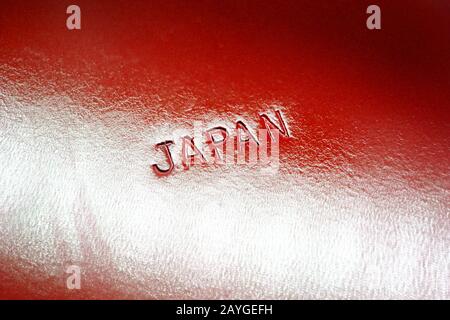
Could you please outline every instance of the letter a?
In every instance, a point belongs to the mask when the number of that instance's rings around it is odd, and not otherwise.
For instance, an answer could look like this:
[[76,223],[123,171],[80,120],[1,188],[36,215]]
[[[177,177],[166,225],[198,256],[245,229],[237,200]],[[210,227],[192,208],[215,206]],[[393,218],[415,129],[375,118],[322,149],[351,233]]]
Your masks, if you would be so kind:
[[77,289],[81,289],[81,276],[80,267],[74,265],[67,267],[66,273],[71,274],[67,279],[66,284],[68,289],[71,290]]
[[[194,142],[194,138],[187,136],[186,136],[182,138],[182,163],[185,169],[189,169],[190,166],[192,166],[195,160],[199,161],[202,165],[207,163],[205,158],[198,148],[196,146]],[[189,154],[188,149],[188,147],[192,152],[193,150],[193,154]]]
[[375,5],[370,5],[367,9],[366,14],[371,14],[367,19],[366,25],[369,30],[373,30],[376,29],[380,30],[381,28],[381,10],[379,6]]
[[70,5],[67,9],[66,13],[71,15],[67,18],[66,23],[67,28],[70,30],[78,29],[79,31],[81,28],[81,10],[79,6],[75,5]]

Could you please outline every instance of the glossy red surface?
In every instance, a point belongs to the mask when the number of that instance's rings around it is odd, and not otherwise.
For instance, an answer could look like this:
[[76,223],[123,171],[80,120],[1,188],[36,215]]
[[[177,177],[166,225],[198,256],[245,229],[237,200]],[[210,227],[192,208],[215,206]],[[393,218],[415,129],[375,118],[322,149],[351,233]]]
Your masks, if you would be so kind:
[[[366,27],[366,1],[76,1],[82,11],[82,31],[68,31],[65,26],[67,1],[2,1],[0,5],[0,233],[0,298],[450,298],[449,136],[450,66],[450,5],[448,1],[376,1],[382,9],[382,31],[369,31]],[[196,121],[203,121],[208,128],[244,119],[255,128],[258,113],[282,109],[292,136],[280,145],[280,171],[267,179],[253,168],[196,168],[157,180],[150,167],[159,159],[154,144],[172,139],[175,131],[188,128]],[[83,290],[70,292],[65,286],[65,266],[73,263],[83,267]]]

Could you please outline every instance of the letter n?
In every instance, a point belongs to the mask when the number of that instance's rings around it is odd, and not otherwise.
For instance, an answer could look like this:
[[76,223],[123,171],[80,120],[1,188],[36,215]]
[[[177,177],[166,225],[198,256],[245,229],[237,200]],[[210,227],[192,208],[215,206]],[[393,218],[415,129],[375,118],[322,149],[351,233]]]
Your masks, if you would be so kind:
[[274,132],[277,131],[277,133],[281,133],[283,136],[288,137],[290,136],[285,122],[280,111],[276,109],[275,113],[279,123],[278,127],[266,114],[262,114],[261,113],[260,118],[264,126],[268,131],[271,141],[276,142],[277,138],[278,139]]

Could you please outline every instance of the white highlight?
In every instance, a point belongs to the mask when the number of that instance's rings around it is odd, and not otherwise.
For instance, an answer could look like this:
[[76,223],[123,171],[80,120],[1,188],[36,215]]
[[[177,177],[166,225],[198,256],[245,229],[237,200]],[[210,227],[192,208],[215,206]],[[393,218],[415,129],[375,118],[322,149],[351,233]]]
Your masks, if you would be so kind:
[[[94,114],[63,97],[36,101],[33,105],[22,104],[12,98],[2,98],[0,106],[2,125],[0,140],[0,256],[30,262],[25,267],[58,274],[63,259],[84,262],[93,254],[102,261],[111,263],[119,281],[130,285],[128,295],[139,297],[246,298],[449,298],[450,276],[449,272],[450,222],[439,202],[420,201],[421,195],[407,187],[393,195],[372,197],[353,184],[346,186],[337,179],[333,182],[317,182],[317,177],[302,175],[295,171],[267,175],[244,168],[225,167],[220,170],[192,170],[164,179],[157,179],[149,168],[155,156],[152,145],[164,140],[180,127],[180,123],[154,124],[153,128],[125,114]],[[106,246],[85,251],[83,242],[102,243]],[[435,196],[442,200],[447,196],[444,192]],[[92,222],[80,225],[79,219]],[[62,242],[66,245],[64,250],[59,247]]]

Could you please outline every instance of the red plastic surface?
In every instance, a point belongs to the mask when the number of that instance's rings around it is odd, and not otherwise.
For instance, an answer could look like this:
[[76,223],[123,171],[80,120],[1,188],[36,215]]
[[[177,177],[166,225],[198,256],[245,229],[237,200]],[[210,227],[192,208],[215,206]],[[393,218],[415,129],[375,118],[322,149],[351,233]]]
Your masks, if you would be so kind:
[[[82,11],[82,30],[70,31],[65,28],[67,1],[0,1],[0,298],[450,298],[449,142],[450,12],[449,1],[377,1],[382,10],[382,31],[366,29],[366,1],[76,1]],[[259,168],[234,167],[178,169],[172,176],[156,178],[150,166],[160,160],[155,144],[179,136],[177,130],[190,130],[195,121],[202,121],[207,129],[217,125],[231,126],[241,118],[254,130],[261,111],[273,115],[276,108],[284,113],[291,136],[280,145],[280,168],[278,174],[265,176]],[[65,268],[71,264],[79,265],[83,271],[82,290],[67,290]]]

